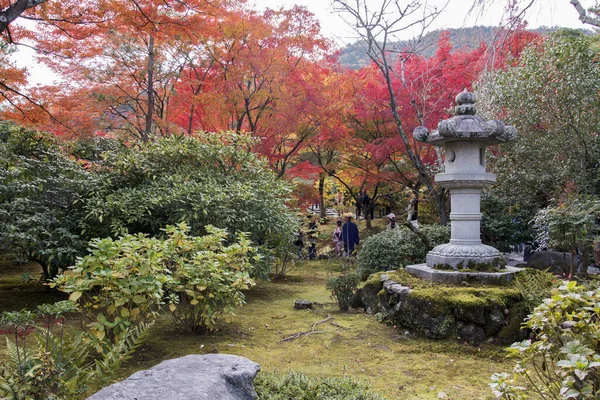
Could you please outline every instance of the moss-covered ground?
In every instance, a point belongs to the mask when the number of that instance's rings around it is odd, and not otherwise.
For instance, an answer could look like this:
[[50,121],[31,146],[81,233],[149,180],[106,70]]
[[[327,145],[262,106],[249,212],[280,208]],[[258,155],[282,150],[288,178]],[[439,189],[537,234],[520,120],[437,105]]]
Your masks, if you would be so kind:
[[[452,399],[492,399],[487,384],[492,373],[509,370],[502,347],[490,345],[479,347],[466,346],[455,341],[430,341],[406,335],[401,329],[378,322],[377,317],[360,312],[341,313],[325,288],[326,278],[335,272],[335,261],[305,261],[285,280],[277,282],[261,282],[247,293],[247,304],[238,310],[230,323],[223,323],[215,333],[205,336],[199,336],[179,333],[166,316],[160,319],[152,329],[149,339],[126,365],[120,376],[124,377],[137,370],[148,368],[163,360],[193,353],[201,354],[215,352],[241,355],[259,363],[263,371],[295,371],[318,376],[349,376],[366,381],[378,392],[390,399],[436,399],[442,390]],[[319,304],[312,310],[294,310],[295,299],[305,299]],[[317,333],[286,341],[281,340],[300,332],[312,331],[312,325],[329,317],[333,319],[314,326]]]
[[[179,332],[167,315],[162,315],[151,329],[148,339],[125,364],[118,378],[123,378],[138,370],[149,368],[164,360],[190,354],[201,354],[214,352],[236,354],[246,357],[260,364],[263,371],[295,371],[317,376],[350,376],[367,382],[380,393],[390,399],[438,399],[439,392],[445,392],[449,399],[493,399],[487,385],[492,372],[509,371],[513,366],[504,356],[503,347],[489,344],[478,347],[467,346],[454,340],[436,341],[416,338],[405,333],[402,329],[379,322],[376,317],[359,311],[341,313],[325,288],[327,278],[336,274],[340,267],[340,261],[332,260],[302,261],[284,280],[260,282],[247,293],[247,304],[237,310],[229,323],[223,322],[214,333],[203,336]],[[21,309],[41,303],[63,299],[61,295],[46,290],[37,282],[23,280],[22,272],[36,273],[34,266],[25,268],[6,262],[0,265],[0,311]],[[317,304],[313,310],[294,310],[295,299],[307,299]],[[314,324],[328,318],[332,319],[314,326],[316,333],[285,341],[281,340],[298,333],[312,331]]]

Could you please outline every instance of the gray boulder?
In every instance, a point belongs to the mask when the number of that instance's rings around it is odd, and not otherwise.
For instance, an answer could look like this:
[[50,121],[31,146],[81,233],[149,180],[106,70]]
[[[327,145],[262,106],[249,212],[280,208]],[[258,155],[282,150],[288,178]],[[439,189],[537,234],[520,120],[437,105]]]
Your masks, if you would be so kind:
[[458,333],[458,337],[462,340],[467,342],[470,344],[479,345],[486,337],[484,330],[480,327],[473,324],[468,324],[458,323],[457,325]]
[[206,400],[254,400],[257,396],[253,386],[253,381],[260,368],[259,364],[253,362],[244,357],[226,354],[208,354],[206,355],[190,355],[175,359],[165,361],[148,370],[136,372],[128,378],[105,388],[88,398],[88,400],[163,400],[167,399]]
[[555,274],[568,275],[570,271],[571,259],[571,254],[567,253],[552,251],[537,251],[539,252],[534,252],[528,260],[526,266],[529,268],[540,270],[544,270],[551,269],[548,271]]

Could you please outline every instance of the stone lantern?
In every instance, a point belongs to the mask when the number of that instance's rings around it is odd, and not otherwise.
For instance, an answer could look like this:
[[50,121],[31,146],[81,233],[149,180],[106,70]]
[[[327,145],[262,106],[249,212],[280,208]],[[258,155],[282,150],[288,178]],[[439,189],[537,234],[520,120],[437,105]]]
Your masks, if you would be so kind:
[[479,267],[483,264],[496,267],[506,264],[502,255],[496,248],[482,244],[480,238],[480,223],[482,215],[480,211],[480,197],[482,189],[491,185],[496,181],[496,175],[486,172],[486,146],[515,140],[517,134],[516,129],[498,120],[486,121],[476,115],[474,94],[465,90],[456,96],[455,116],[440,122],[436,131],[429,132],[427,128],[422,126],[415,129],[413,135],[416,140],[444,148],[445,152],[445,172],[435,175],[435,181],[445,188],[449,189],[451,204],[451,238],[449,243],[437,246],[427,254],[427,267],[439,269],[455,269]]

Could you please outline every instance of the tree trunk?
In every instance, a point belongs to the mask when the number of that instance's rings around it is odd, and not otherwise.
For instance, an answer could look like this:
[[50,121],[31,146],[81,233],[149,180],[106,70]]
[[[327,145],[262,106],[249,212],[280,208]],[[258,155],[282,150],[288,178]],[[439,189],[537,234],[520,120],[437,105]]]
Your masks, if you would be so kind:
[[153,114],[154,106],[153,72],[154,64],[154,37],[151,32],[149,36],[148,47],[148,59],[147,70],[148,74],[147,83],[147,97],[148,101],[144,133],[142,135],[142,141],[146,142],[148,141],[152,131]]
[[37,261],[39,263],[42,269],[42,278],[44,282],[49,282],[50,278],[50,273],[48,269],[48,265],[46,262],[39,260],[34,260]]
[[188,121],[188,125],[187,130],[188,135],[191,135],[192,133],[193,122],[193,118],[195,110],[195,106],[193,103],[190,110]]
[[325,174],[321,172],[319,179],[319,189],[318,187],[319,193],[319,198],[320,214],[320,218],[325,218],[326,216],[325,204],[324,197],[324,188]]

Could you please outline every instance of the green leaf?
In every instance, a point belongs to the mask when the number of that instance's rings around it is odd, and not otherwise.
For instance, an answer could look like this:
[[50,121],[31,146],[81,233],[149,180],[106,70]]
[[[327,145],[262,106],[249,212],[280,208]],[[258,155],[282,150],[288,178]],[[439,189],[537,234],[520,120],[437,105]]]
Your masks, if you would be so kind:
[[71,293],[69,297],[69,300],[74,302],[78,300],[82,295],[82,292],[80,291],[76,291],[72,293]]

